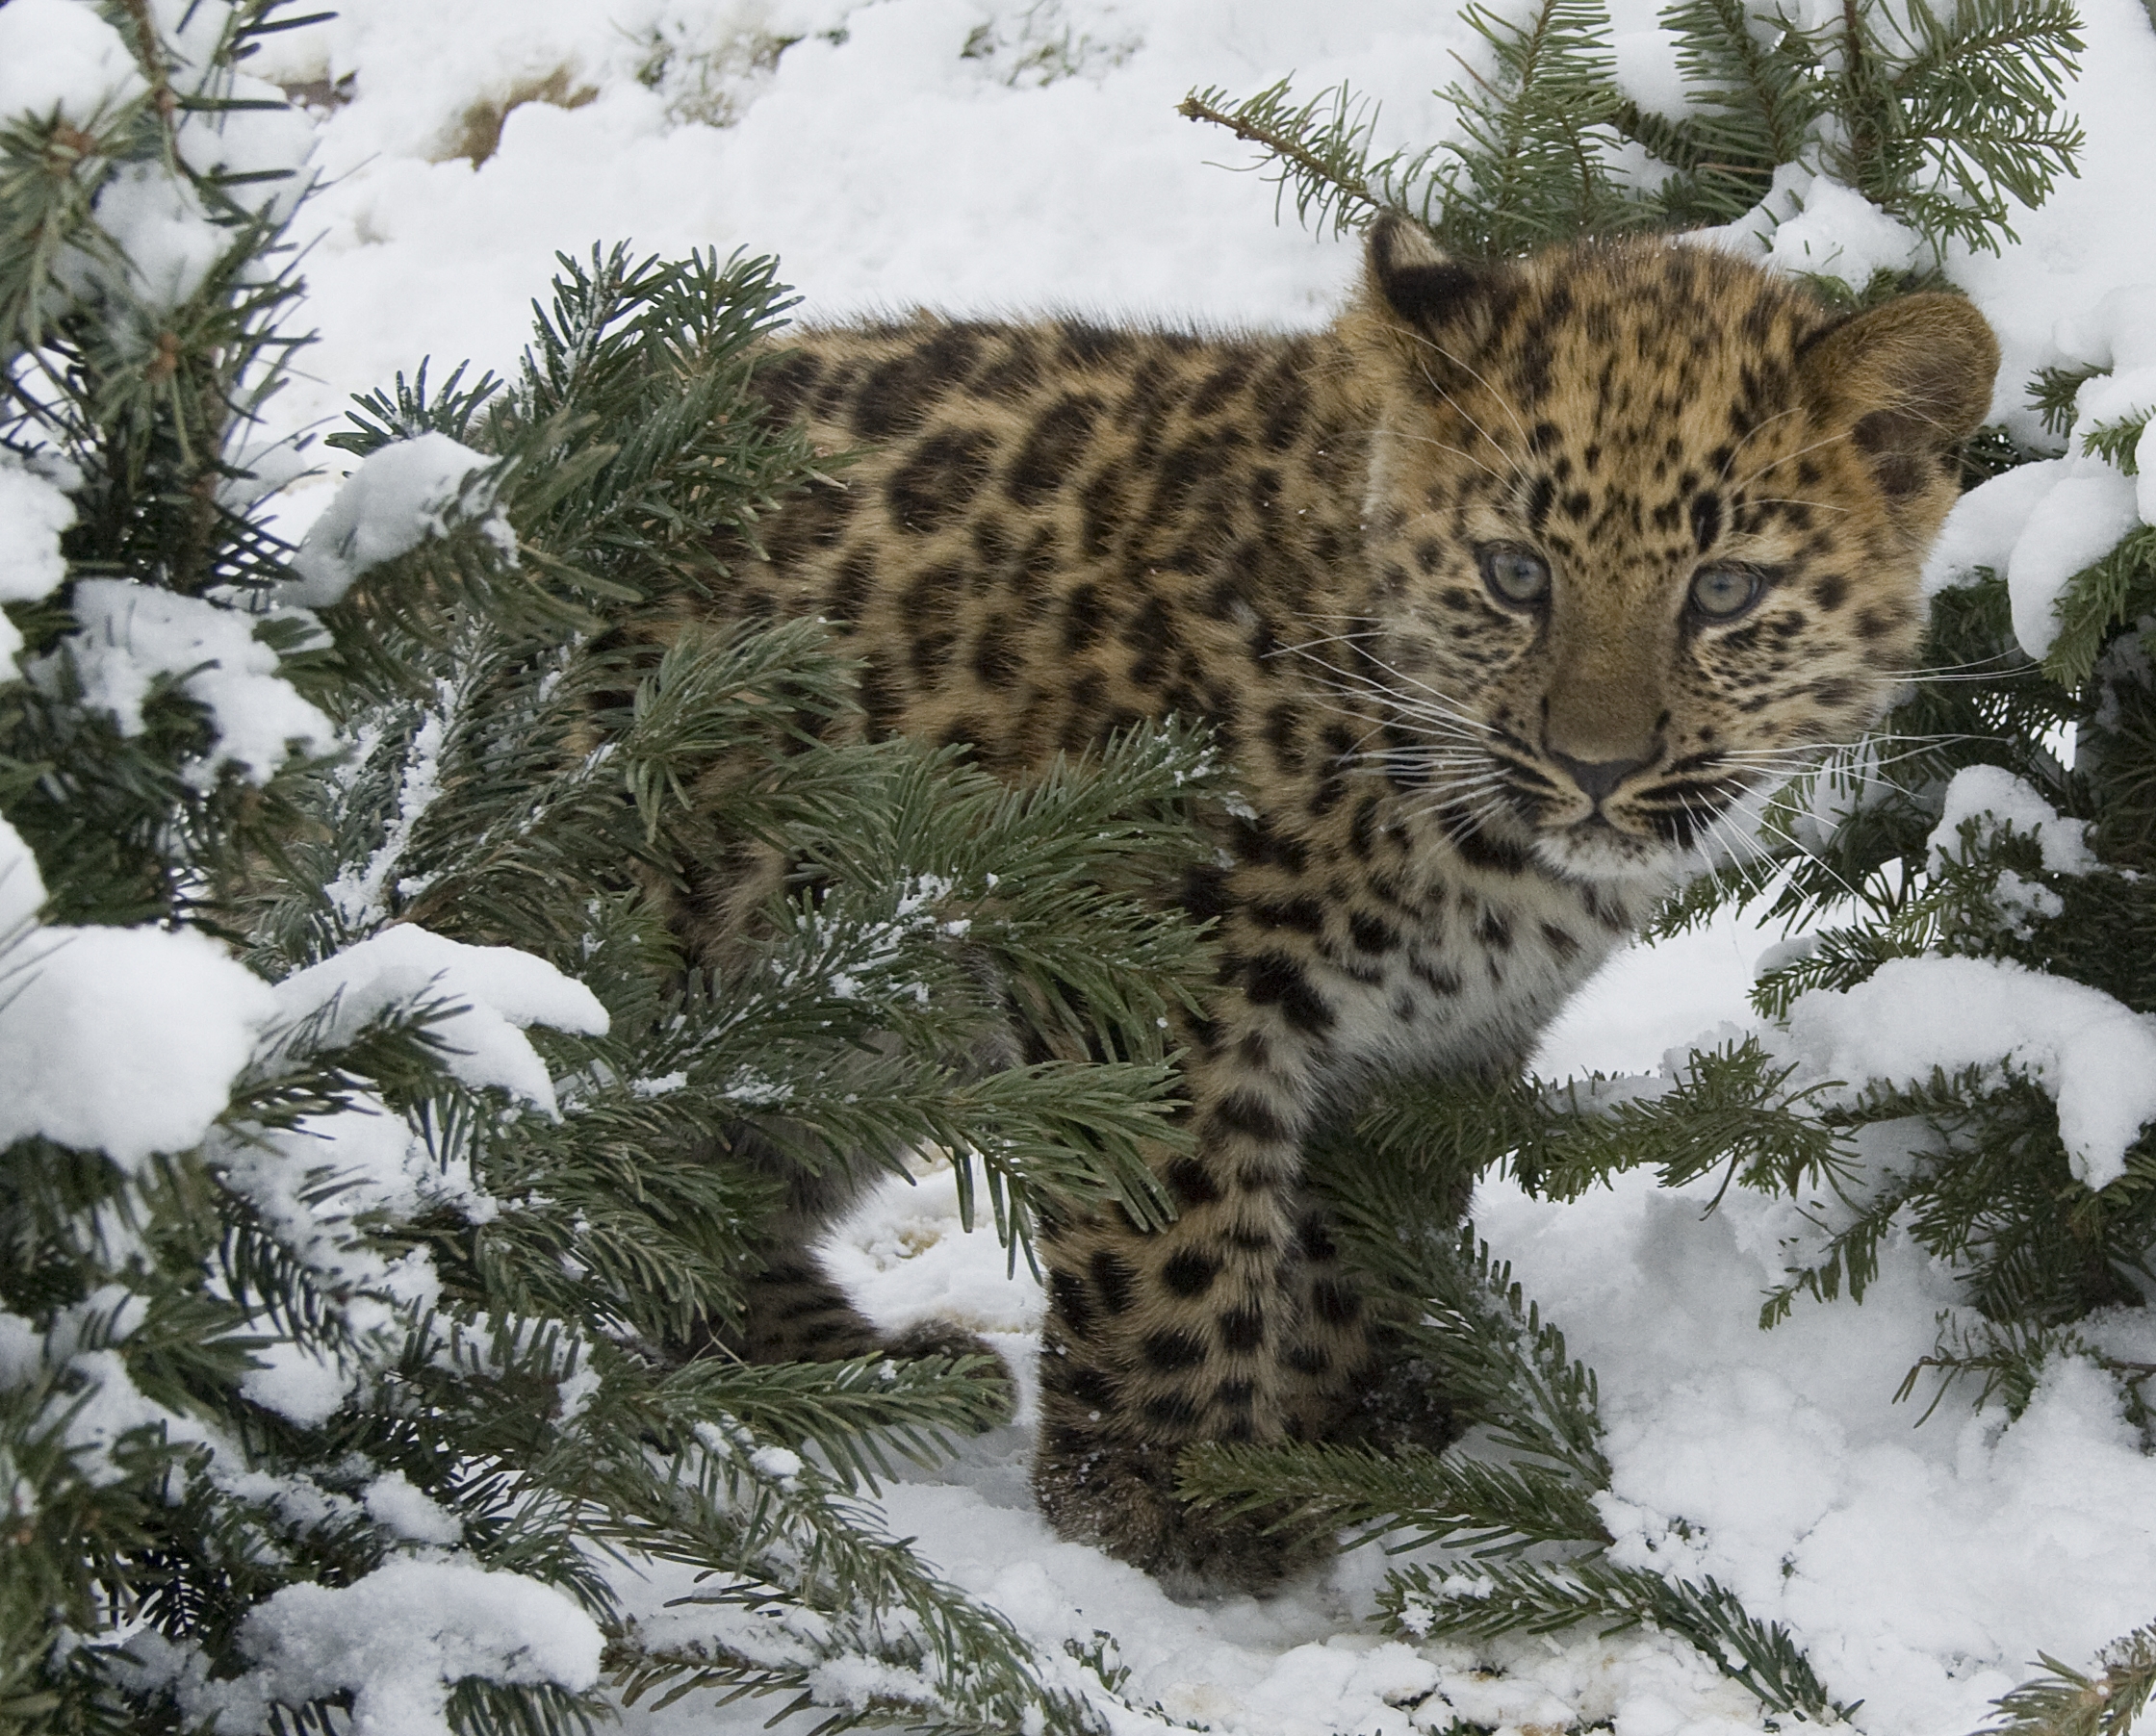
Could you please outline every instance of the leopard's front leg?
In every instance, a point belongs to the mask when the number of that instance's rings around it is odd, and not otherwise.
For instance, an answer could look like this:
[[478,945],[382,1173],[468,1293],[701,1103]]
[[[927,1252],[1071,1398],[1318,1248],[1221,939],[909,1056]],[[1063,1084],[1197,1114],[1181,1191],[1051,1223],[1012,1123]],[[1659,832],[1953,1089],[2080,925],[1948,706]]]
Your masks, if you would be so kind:
[[1052,1305],[1042,1345],[1042,1429],[1034,1483],[1043,1509],[1065,1536],[1092,1543],[1180,1588],[1264,1590],[1328,1552],[1330,1535],[1266,1533],[1264,1515],[1232,1519],[1190,1508],[1173,1494],[1176,1458],[1196,1441],[1278,1442],[1298,1434],[1317,1395],[1351,1372],[1359,1358],[1359,1322],[1351,1300],[1320,1318],[1304,1280],[1310,1224],[1300,1193],[1300,1150],[1324,1057],[1323,1011],[1297,972],[1268,974],[1253,970],[1185,1071],[1195,1149],[1166,1162],[1161,1175],[1180,1213],[1166,1229],[1144,1234],[1117,1211],[1061,1225],[1044,1238]]

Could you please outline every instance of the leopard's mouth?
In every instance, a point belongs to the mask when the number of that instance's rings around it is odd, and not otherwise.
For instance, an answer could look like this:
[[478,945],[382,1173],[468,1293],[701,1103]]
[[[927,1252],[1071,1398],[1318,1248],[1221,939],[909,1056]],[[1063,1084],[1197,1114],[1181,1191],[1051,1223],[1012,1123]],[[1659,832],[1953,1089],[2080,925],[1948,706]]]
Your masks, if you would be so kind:
[[1681,870],[1690,852],[1660,836],[1624,830],[1597,811],[1569,825],[1539,831],[1535,844],[1537,855],[1549,866],[1576,879],[1631,881],[1671,878]]
[[1537,853],[1547,864],[1578,878],[1630,880],[1675,876],[1700,868],[1750,831],[1737,813],[1750,790],[1743,779],[1661,778],[1594,800],[1569,790],[1558,796],[1554,780],[1543,776],[1531,787],[1513,782],[1514,805],[1534,834]]

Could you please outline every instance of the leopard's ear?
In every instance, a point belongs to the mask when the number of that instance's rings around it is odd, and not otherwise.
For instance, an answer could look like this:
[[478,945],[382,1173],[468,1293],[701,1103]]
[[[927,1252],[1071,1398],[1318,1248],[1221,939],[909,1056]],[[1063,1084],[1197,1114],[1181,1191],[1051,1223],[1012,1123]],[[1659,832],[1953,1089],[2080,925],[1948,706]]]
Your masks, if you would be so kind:
[[1997,341],[1984,318],[1965,298],[1942,293],[1926,293],[1898,298],[1828,327],[1807,345],[1801,362],[1805,389],[1815,410],[1829,425],[1849,431],[1889,497],[1903,498],[1920,494],[1939,480],[1946,456],[1980,425],[1990,404],[1999,359]]
[[1465,328],[1478,338],[1485,330],[1510,277],[1502,268],[1465,264],[1447,255],[1420,223],[1390,210],[1373,219],[1366,238],[1365,278],[1372,306],[1387,311],[1417,333],[1429,337]]

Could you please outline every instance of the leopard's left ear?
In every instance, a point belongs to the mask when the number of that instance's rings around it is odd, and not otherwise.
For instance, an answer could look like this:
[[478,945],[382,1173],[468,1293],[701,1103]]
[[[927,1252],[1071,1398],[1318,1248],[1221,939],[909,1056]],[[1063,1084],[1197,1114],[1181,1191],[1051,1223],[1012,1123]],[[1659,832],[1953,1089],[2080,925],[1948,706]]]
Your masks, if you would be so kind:
[[1800,362],[1806,393],[1824,421],[1850,433],[1889,497],[1903,498],[1920,494],[1941,477],[1943,457],[1980,425],[1990,404],[1999,359],[1997,341],[1982,315],[1963,296],[1927,292],[1899,298],[1830,326],[1808,344]]
[[1457,331],[1468,335],[1470,347],[1485,334],[1498,302],[1510,281],[1503,268],[1466,264],[1447,255],[1420,223],[1390,210],[1373,219],[1366,238],[1365,279],[1371,302],[1427,339]]

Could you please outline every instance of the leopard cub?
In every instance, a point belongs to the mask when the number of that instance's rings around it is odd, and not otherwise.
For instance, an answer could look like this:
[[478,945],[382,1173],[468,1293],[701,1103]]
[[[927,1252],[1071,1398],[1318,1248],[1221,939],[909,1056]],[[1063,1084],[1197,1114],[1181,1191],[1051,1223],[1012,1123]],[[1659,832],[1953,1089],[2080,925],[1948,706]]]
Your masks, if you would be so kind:
[[[1179,1583],[1263,1589],[1312,1553],[1180,1505],[1172,1467],[1191,1442],[1322,1438],[1341,1428],[1373,1355],[1365,1309],[1299,1180],[1305,1136],[1387,1072],[1517,1069],[1560,1004],[1674,883],[1745,831],[1747,812],[1812,749],[1848,741],[1877,718],[1918,644],[1920,561],[1956,492],[1954,449],[1987,411],[1998,352],[1982,317],[1951,294],[1914,294],[1850,318],[1724,252],[1662,240],[1586,244],[1487,268],[1451,261],[1408,222],[1373,226],[1360,294],[1327,330],[1292,336],[919,319],[800,332],[758,376],[774,413],[804,419],[821,447],[867,454],[779,516],[763,566],[742,570],[742,615],[823,614],[858,661],[868,728],[966,745],[985,766],[1018,777],[1131,724],[1174,714],[1209,722],[1248,803],[1181,896],[1219,937],[1220,980],[1181,1040],[1194,1152],[1163,1163],[1177,1220],[1148,1235],[1115,1213],[1062,1220],[1043,1234],[1050,1290],[1036,1491],[1057,1527]],[[758,1345],[765,1354],[855,1354],[875,1335],[792,1248],[776,1252]]]

